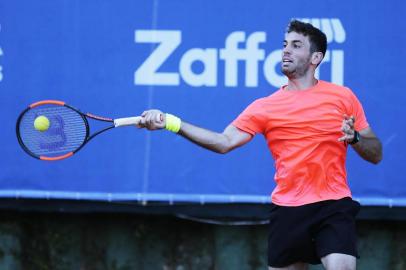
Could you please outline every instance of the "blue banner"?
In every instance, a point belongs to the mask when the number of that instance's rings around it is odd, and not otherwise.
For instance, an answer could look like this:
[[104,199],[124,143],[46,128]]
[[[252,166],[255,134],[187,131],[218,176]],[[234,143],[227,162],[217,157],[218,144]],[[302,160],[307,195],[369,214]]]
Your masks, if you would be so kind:
[[350,87],[363,104],[369,123],[383,143],[384,159],[377,167],[362,160],[351,148],[347,159],[348,179],[355,198],[365,205],[406,206],[406,190],[402,168],[405,162],[406,143],[401,134],[406,134],[405,115],[406,86],[403,63],[406,53],[401,46],[406,40],[403,34],[405,2],[398,0],[388,4],[382,0],[375,0],[364,3],[345,0],[336,2],[316,0],[304,5],[302,1],[179,1],[140,1],[69,1],[65,0],[23,1],[4,1],[0,1],[0,88],[2,124],[1,140],[3,147],[0,175],[0,197],[117,201],[121,200],[212,203],[268,203],[274,186],[274,170],[273,161],[263,137],[257,136],[249,144],[226,155],[215,154],[194,145],[179,136],[166,131],[150,132],[133,128],[115,129],[97,137],[71,158],[57,162],[45,162],[34,159],[23,152],[16,139],[15,124],[19,113],[33,102],[45,99],[63,100],[83,111],[114,118],[138,115],[147,109],[156,108],[175,114],[184,120],[220,132],[249,104],[256,99],[271,94],[287,81],[280,71],[281,51],[285,29],[291,17],[310,22],[324,31],[328,39],[328,50],[317,75],[322,79]]

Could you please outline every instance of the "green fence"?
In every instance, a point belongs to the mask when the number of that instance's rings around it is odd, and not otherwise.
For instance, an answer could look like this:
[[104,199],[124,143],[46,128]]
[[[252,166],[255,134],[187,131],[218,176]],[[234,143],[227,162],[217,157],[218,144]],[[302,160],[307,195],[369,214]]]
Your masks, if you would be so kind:
[[[179,270],[196,269],[227,270],[231,269],[252,270],[266,269],[267,225],[231,226],[207,224],[181,219],[166,215],[158,215],[150,216],[131,213],[108,214],[104,213],[91,214],[53,213],[2,211],[0,225],[0,269],[25,270],[45,269],[54,270],[70,269],[87,270],[99,269],[124,270],[130,269],[149,270]],[[406,269],[406,221],[359,220],[358,224],[359,238],[359,246],[361,258],[358,262],[358,269],[374,270],[379,269],[401,270]],[[310,269],[322,269],[319,265]]]

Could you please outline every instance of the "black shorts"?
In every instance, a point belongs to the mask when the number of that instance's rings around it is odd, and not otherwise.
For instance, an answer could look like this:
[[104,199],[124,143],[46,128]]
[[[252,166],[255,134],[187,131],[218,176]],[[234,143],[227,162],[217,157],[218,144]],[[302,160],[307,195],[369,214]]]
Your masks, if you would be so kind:
[[270,232],[268,242],[268,265],[272,267],[285,267],[294,263],[301,262],[313,264],[317,264],[321,263],[320,258],[332,253],[339,253],[346,254],[358,257],[356,242],[356,233],[355,218],[360,208],[360,204],[348,197],[337,200],[330,200],[294,207],[279,206],[274,204],[271,205],[270,220]]

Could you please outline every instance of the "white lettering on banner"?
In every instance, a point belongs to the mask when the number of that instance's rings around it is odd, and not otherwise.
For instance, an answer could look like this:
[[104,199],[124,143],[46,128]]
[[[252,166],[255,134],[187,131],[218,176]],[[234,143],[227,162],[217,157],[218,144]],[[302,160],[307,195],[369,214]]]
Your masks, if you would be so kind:
[[167,59],[179,45],[181,42],[181,31],[137,30],[139,31],[135,31],[135,43],[159,43],[159,45],[135,72],[135,84],[146,85],[179,85],[179,74],[174,72],[170,73],[156,72],[158,69]]
[[246,61],[245,78],[245,85],[249,87],[253,87],[258,85],[258,61],[264,59],[265,55],[264,50],[258,48],[259,43],[265,42],[266,38],[266,34],[263,32],[255,32],[248,37],[246,49],[239,49],[237,44],[245,41],[245,32],[232,32],[227,38],[225,48],[220,50],[220,59],[225,60],[225,86],[230,87],[236,87],[238,80],[238,61]]
[[332,73],[331,81],[337,84],[342,85],[344,84],[344,51],[340,50],[333,50],[332,52],[331,50],[332,56],[331,65],[332,67],[331,71],[332,69],[331,75]]
[[[331,62],[331,81],[336,84],[343,85],[343,81],[344,75],[343,73],[344,69],[344,52],[340,50],[335,50],[331,51],[326,51],[326,53],[320,66],[324,64],[325,63]],[[319,73],[320,69],[318,67],[315,74],[316,78],[319,78]],[[331,57],[329,56],[332,55]]]
[[321,18],[323,19],[315,18],[299,18],[297,19],[303,22],[310,23],[315,27],[318,28],[323,31],[326,35],[327,39],[327,42],[330,43],[334,41],[338,43],[342,43],[345,41],[346,37],[346,33],[342,25],[340,20],[337,18]]
[[[226,38],[224,48],[192,48],[183,53],[179,62],[178,71],[166,72],[157,71],[171,57],[173,53],[182,43],[182,32],[178,30],[135,30],[135,43],[159,43],[157,46],[135,72],[135,85],[152,85],[171,86],[180,85],[180,78],[187,84],[194,87],[200,87],[204,86],[213,87],[218,86],[218,61],[224,61],[224,87],[238,87],[239,63],[245,63],[244,87],[257,87],[259,83],[259,67],[261,60],[263,64],[262,72],[267,82],[274,87],[279,87],[287,82],[286,77],[279,73],[282,51],[281,49],[275,50],[266,55],[265,50],[260,48],[260,44],[266,43],[266,32],[254,32],[248,35],[242,31],[231,32]],[[329,43],[334,41],[340,43],[345,42],[345,31],[339,19],[299,19],[311,23],[325,32]],[[344,82],[344,50],[328,50],[320,66],[330,65],[331,81],[341,86]],[[197,74],[192,67],[195,62],[200,62],[203,66],[203,70]],[[316,77],[319,77],[319,67],[316,71]]]
[[[192,86],[198,87],[201,86],[217,86],[217,49],[191,49],[184,54],[180,62],[180,72],[185,82]],[[192,64],[197,61],[201,61],[204,65],[204,70],[199,74],[195,74],[192,69]]]

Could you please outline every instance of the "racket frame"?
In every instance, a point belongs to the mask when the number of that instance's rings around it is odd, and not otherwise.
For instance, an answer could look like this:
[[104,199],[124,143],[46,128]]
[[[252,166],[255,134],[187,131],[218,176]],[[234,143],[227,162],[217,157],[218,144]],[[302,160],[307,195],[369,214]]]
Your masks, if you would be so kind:
[[[89,113],[84,113],[77,109],[69,105],[62,101],[56,100],[44,100],[42,101],[36,102],[30,105],[24,110],[20,114],[17,120],[16,127],[16,133],[18,141],[23,150],[31,156],[40,160],[53,161],[65,159],[71,156],[77,152],[92,139],[96,136],[106,131],[115,127],[114,123],[114,119],[99,116]],[[53,105],[64,106],[74,111],[80,115],[85,125],[86,134],[84,140],[80,146],[74,150],[63,155],[53,157],[43,156],[39,156],[30,151],[24,144],[20,135],[20,124],[21,120],[27,111],[39,106],[48,104]],[[87,118],[112,123],[112,125],[106,127],[90,135],[90,127]]]

